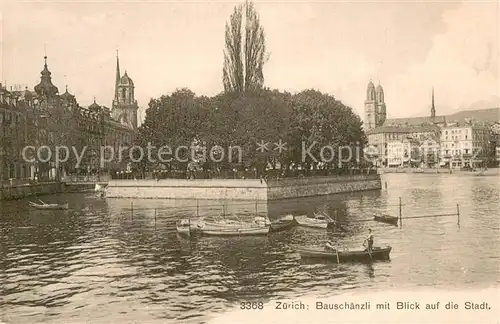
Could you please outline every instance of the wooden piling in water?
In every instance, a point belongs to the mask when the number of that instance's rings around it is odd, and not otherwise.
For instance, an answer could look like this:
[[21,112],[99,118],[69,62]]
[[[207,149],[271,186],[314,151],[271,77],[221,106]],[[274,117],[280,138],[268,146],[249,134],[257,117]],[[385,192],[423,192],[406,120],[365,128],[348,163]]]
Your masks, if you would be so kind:
[[156,228],[156,223],[157,211],[155,207],[154,212],[154,218],[155,230]]
[[460,226],[460,215],[459,204],[457,204],[457,225]]
[[400,227],[401,229],[403,225],[402,220],[402,200],[400,196],[399,199],[399,217],[400,223]]
[[199,201],[197,198],[196,203],[197,201],[197,207],[196,205],[197,209],[197,213],[196,214],[198,218],[199,216]]
[[131,201],[131,219],[133,219],[133,201]]

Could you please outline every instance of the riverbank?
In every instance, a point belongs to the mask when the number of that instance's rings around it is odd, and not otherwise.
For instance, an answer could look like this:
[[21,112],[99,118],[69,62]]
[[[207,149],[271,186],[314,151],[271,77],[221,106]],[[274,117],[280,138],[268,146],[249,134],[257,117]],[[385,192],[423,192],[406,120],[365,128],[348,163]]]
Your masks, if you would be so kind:
[[354,175],[352,176],[331,176],[300,178],[271,179],[267,181],[256,179],[189,179],[135,180],[113,180],[109,181],[106,194],[107,198],[136,198],[169,199],[234,200],[274,200],[316,196],[370,190],[381,190],[381,181],[379,175]]
[[484,170],[478,169],[475,171],[467,171],[458,169],[436,168],[378,168],[378,174],[397,173],[406,173],[429,174],[450,174],[467,175],[490,176],[500,176],[500,168],[492,168]]

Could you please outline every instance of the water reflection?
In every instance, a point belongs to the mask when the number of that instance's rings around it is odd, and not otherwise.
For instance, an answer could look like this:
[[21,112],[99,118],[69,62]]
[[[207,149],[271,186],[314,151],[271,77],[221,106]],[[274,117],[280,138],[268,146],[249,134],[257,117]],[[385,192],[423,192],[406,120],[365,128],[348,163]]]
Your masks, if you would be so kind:
[[[3,282],[0,289],[3,300],[0,314],[10,323],[54,322],[66,323],[85,318],[93,322],[170,322],[183,319],[200,323],[209,312],[221,312],[243,299],[290,298],[307,294],[325,296],[352,289],[395,286],[404,289],[422,285],[450,286],[489,285],[499,281],[500,256],[499,186],[496,177],[462,177],[446,175],[411,175],[397,174],[384,176],[388,184],[387,190],[271,202],[265,205],[252,202],[231,205],[223,202],[199,202],[198,207],[192,201],[103,199],[90,195],[70,195],[50,198],[66,200],[71,204],[69,211],[40,211],[29,208],[27,200],[0,202],[0,266]],[[250,219],[257,213],[267,213],[271,218],[289,213],[310,215],[318,211],[324,211],[347,225],[341,230],[320,230],[296,228],[262,237],[234,238],[203,237],[196,239],[187,239],[177,235],[175,225],[177,219],[188,216],[201,217],[221,213],[237,213]],[[328,240],[353,248],[360,248],[368,228],[373,230],[376,245],[392,245],[391,261],[368,264],[339,264],[335,262],[309,263],[301,260],[294,247],[308,245],[322,246]],[[460,203],[461,224],[459,229],[455,217],[403,220],[403,228],[366,220],[377,214],[398,215],[400,196],[403,203],[403,215],[453,212]],[[477,253],[477,246],[491,247]]]

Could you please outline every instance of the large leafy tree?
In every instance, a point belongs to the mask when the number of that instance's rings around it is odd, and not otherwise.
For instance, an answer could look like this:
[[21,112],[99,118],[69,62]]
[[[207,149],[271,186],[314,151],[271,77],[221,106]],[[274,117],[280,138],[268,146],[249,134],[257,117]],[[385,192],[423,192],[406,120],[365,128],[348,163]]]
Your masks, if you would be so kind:
[[[290,162],[303,166],[307,170],[321,166],[328,169],[341,165],[346,168],[361,163],[362,159],[362,152],[367,140],[362,128],[362,120],[352,111],[351,107],[346,106],[332,96],[313,90],[305,90],[293,96],[291,102],[292,107],[291,126],[289,130],[289,137],[292,144],[289,157]],[[349,150],[352,154],[352,159],[339,164],[339,159],[342,155],[342,160],[348,160]],[[307,150],[311,154],[304,154]]]
[[[190,162],[193,162],[193,154],[191,154],[191,147],[195,142],[196,146],[201,146],[200,139],[206,137],[207,131],[205,130],[210,130],[210,123],[212,119],[207,116],[212,112],[209,109],[210,98],[202,97],[196,97],[194,93],[188,89],[180,89],[168,96],[163,96],[157,99],[152,99],[146,112],[146,117],[143,125],[139,128],[136,143],[146,150],[149,144],[152,158],[150,161],[146,155],[137,165],[140,169],[144,169],[148,166],[154,168],[163,165],[169,168],[173,168],[186,169]],[[162,160],[160,160],[158,155],[160,147],[165,147],[162,151]],[[176,148],[187,147],[188,149],[178,150],[176,154]]]
[[226,23],[223,74],[223,81],[225,92],[243,92],[260,89],[263,87],[264,80],[263,69],[264,64],[268,58],[266,51],[264,30],[260,23],[259,17],[252,2],[245,1],[245,3],[235,7],[228,23]]

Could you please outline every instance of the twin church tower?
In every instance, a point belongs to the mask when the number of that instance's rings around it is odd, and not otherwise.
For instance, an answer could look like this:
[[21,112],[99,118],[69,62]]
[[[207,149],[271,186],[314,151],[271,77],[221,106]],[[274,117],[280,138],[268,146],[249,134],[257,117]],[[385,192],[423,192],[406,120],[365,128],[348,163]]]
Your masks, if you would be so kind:
[[386,106],[384,99],[384,92],[382,87],[379,83],[376,88],[371,80],[370,81],[367,88],[365,104],[365,119],[364,124],[365,132],[372,129],[383,125],[387,117]]

